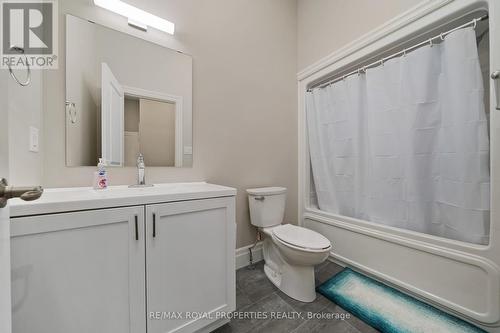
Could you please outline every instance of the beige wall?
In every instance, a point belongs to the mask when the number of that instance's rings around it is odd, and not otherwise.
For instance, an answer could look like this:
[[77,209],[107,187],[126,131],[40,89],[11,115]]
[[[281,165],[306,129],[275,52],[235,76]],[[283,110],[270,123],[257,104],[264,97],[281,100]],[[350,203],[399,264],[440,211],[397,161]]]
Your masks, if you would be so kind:
[[124,130],[131,132],[139,132],[139,123],[140,119],[139,114],[139,99],[133,99],[125,97],[124,100]]
[[[147,179],[152,182],[168,182],[204,180],[237,188],[237,247],[249,244],[254,240],[254,232],[249,223],[247,198],[244,190],[249,187],[270,185],[285,186],[289,189],[286,218],[290,222],[297,222],[297,168],[296,65],[296,2],[292,0],[179,0],[157,1],[131,0],[126,2],[176,22],[176,35],[172,37],[152,31],[145,34],[127,27],[126,19],[96,7],[89,0],[66,0],[58,2],[62,14],[59,18],[61,31],[64,27],[64,12],[110,25],[137,35],[141,35],[193,55],[193,145],[194,155],[193,168],[147,168]],[[64,32],[60,31],[59,45],[61,69],[46,74],[44,118],[46,141],[44,156],[44,185],[48,187],[75,186],[91,186],[94,167],[81,167],[69,168],[65,166],[64,128],[65,124],[64,97]],[[117,168],[109,170],[111,185],[135,183],[136,179],[136,168]]]
[[[20,186],[32,186],[42,183],[43,159],[42,151],[43,147],[42,110],[43,101],[42,88],[42,72],[37,70],[31,70],[31,85],[24,87],[19,85],[9,77],[7,83],[7,101],[9,117],[8,116],[9,170],[8,180],[11,185]],[[39,129],[39,152],[33,152],[29,151],[30,136],[30,125]],[[22,70],[16,72],[20,80],[24,80],[26,73]],[[0,124],[3,120],[4,119],[0,119]]]
[[[297,222],[297,161],[296,72],[318,60],[419,2],[419,0],[215,0],[208,1],[194,0],[128,0],[131,4],[176,22],[176,33],[173,37],[154,31],[145,34],[128,27],[125,19],[94,6],[87,0],[67,0],[59,2],[61,30],[65,27],[63,13],[69,13],[107,25],[193,55],[193,145],[194,155],[193,168],[147,168],[147,178],[153,182],[168,182],[205,180],[238,188],[237,205],[237,247],[249,244],[254,240],[254,232],[249,223],[247,198],[244,190],[249,187],[270,185],[285,186],[289,189],[285,220],[291,222]],[[61,70],[47,72],[45,90],[44,126],[45,131],[44,170],[43,184],[49,187],[74,186],[90,186],[94,167],[65,168],[64,145],[64,32],[60,31],[59,42]],[[134,183],[136,176],[135,168],[116,168],[109,171],[112,185]]]
[[319,60],[366,33],[421,2],[423,0],[297,0],[298,25],[297,34],[297,56],[298,70],[301,70]]
[[144,99],[140,99],[139,114],[140,112],[139,133],[140,151],[143,155],[146,166],[171,166],[175,165],[175,139],[176,123],[175,116],[176,108],[176,104]]
[[[1,124],[8,123],[9,119],[8,104],[8,91],[9,83],[11,79],[10,76],[6,70],[2,70],[4,71],[0,71],[0,116]],[[9,178],[9,158],[4,158],[9,156],[9,131],[2,127],[2,130],[0,130],[0,178]]]
[[[43,78],[43,71],[31,69],[31,83],[27,86],[20,86],[9,74],[7,69],[1,68],[0,74],[0,178],[6,178],[9,184],[13,186],[31,186],[38,185],[42,182],[43,166],[43,102],[44,98],[42,86]],[[39,152],[30,152],[30,127],[38,128],[39,132]],[[26,69],[21,68],[12,70],[21,82],[25,81],[27,77]]]
[[125,97],[124,102],[124,131],[125,129],[124,138],[124,165],[134,167],[137,165],[137,158],[140,150],[139,145],[139,99],[132,99]]
[[100,150],[98,146],[100,142],[100,107],[100,73],[96,69],[101,67],[95,55],[99,52],[96,40],[97,32],[93,24],[81,24],[78,19],[69,16],[68,20],[74,21],[66,31],[66,36],[74,36],[68,39],[68,48],[72,54],[66,57],[67,61],[65,65],[66,71],[65,100],[75,104],[75,119],[73,123],[68,116],[66,122],[66,164],[70,166],[91,165],[96,165],[100,156]]

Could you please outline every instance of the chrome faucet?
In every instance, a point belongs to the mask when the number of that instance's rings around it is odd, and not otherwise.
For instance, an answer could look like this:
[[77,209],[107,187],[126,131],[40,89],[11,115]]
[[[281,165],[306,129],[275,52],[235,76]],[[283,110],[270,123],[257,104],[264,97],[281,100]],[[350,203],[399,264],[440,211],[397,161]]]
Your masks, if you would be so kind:
[[129,185],[130,188],[134,188],[151,187],[155,185],[151,184],[147,185],[145,179],[145,167],[144,158],[141,152],[138,156],[137,161],[137,184],[133,185]]
[[145,185],[145,167],[144,158],[142,154],[140,153],[137,159],[137,163],[138,179],[138,185]]

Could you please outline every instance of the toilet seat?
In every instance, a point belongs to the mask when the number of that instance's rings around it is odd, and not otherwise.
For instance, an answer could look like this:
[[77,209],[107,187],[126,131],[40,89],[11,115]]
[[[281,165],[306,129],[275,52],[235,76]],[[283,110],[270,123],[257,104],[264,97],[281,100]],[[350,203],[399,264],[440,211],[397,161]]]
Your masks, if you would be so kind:
[[273,238],[288,246],[305,251],[314,252],[322,252],[332,247],[331,244],[327,238],[315,231],[301,227],[289,224],[285,224],[274,227],[272,231]]

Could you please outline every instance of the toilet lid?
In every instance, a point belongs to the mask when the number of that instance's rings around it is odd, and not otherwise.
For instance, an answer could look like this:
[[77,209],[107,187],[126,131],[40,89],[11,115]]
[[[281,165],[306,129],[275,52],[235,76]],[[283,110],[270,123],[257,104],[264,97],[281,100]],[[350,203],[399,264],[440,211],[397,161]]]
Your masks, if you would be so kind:
[[325,249],[330,247],[330,242],[327,238],[315,231],[301,227],[289,224],[286,224],[273,228],[273,235],[283,241],[292,245],[303,248],[308,249],[312,249],[316,250]]

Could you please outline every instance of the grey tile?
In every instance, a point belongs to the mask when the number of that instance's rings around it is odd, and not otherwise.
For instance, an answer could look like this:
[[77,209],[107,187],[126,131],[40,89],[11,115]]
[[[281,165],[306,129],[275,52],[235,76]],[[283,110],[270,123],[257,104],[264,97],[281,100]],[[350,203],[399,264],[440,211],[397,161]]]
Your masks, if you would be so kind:
[[323,283],[333,276],[340,272],[345,268],[341,266],[327,260],[327,264],[316,272],[315,274],[315,278],[316,284],[317,286]]
[[299,319],[282,319],[280,320],[271,320],[261,327],[251,330],[252,333],[262,332],[283,333],[287,333],[291,332],[300,326],[305,320]]
[[[239,310],[253,316],[246,318],[233,318],[230,323],[227,324],[220,328],[217,332],[236,332],[241,333],[262,331],[264,326],[268,325],[273,326],[278,330],[283,330],[283,332],[287,332],[301,324],[302,321],[295,322],[294,320],[279,320],[271,318],[271,313],[290,313],[295,311],[275,293],[272,293],[259,301]],[[255,317],[258,313],[262,317]]]
[[305,332],[310,333],[321,332],[350,333],[360,333],[357,328],[350,324],[350,318],[353,316],[334,303],[330,303],[325,309],[313,315],[313,317],[307,317],[308,320],[296,329],[293,333],[300,333]]
[[270,297],[266,297],[266,298],[256,303],[260,305],[261,306],[263,311],[270,312],[293,312],[294,310],[291,306],[284,301],[277,293],[273,293]]
[[284,293],[279,290],[278,289],[277,293],[280,297],[296,311],[301,312],[305,314],[309,312],[315,313],[320,311],[326,308],[331,302],[326,298],[320,294],[316,293],[317,297],[316,297],[315,301],[307,303],[296,300],[288,296]]
[[[266,324],[269,319],[262,319],[254,317],[242,318],[235,317],[228,323],[215,331],[219,333],[224,332],[230,332],[245,333],[256,327],[261,327]],[[255,303],[240,309],[238,311],[249,313],[249,314],[263,311],[262,304]],[[261,301],[265,301],[265,297],[264,299]],[[272,295],[267,296],[271,297]]]
[[[260,327],[257,327],[251,330],[251,332],[285,332],[287,333],[298,327],[304,321],[293,307],[285,301],[275,292],[272,297],[267,298],[263,301],[259,302],[262,306],[264,312],[271,316],[270,320]],[[283,318],[271,317],[278,315],[285,315],[290,317]]]
[[248,266],[241,268],[236,271],[236,280],[238,281],[246,279],[248,276],[257,275],[264,275],[263,269],[264,265],[264,261],[260,261],[253,266],[254,268],[252,269]]
[[345,267],[342,266],[337,264],[336,263],[329,260],[326,260],[325,263],[326,263],[325,268],[331,271],[336,271],[338,272],[344,269]]
[[211,332],[216,333],[230,333],[237,332],[231,325],[231,323],[228,323],[220,327],[213,331]]
[[330,261],[328,260],[326,260],[320,264],[315,266],[316,267],[314,269],[316,274],[318,272],[328,265]]
[[[374,333],[379,332],[319,294],[314,302],[308,303],[300,302],[289,297],[273,285],[264,274],[262,262],[256,264],[253,270],[243,268],[237,271],[237,311],[251,313],[261,312],[266,314],[266,318],[235,318],[229,323],[219,328],[214,332],[223,333],[275,332],[305,332],[309,333],[318,332],[353,333]],[[331,262],[327,261],[315,267],[316,278],[323,282],[342,270],[342,267]],[[301,317],[282,319],[272,318],[270,313],[294,313],[299,312]],[[315,313],[330,314],[330,318],[323,316],[319,317],[312,315]]]
[[323,319],[312,319],[305,322],[292,332],[295,333],[333,333],[331,332],[340,333],[361,333],[359,331],[348,323],[344,321],[338,321]]
[[236,287],[236,309],[238,310],[242,308],[251,304],[253,303],[239,287]]
[[350,316],[352,317],[348,320],[349,324],[350,324],[359,330],[360,332],[365,333],[378,333],[380,332],[376,329],[367,324],[357,317],[353,315]]
[[252,270],[245,267],[237,271],[236,276],[236,281],[237,285],[246,296],[251,302],[255,302],[269,295],[277,290],[267,277],[264,272],[262,263],[257,263],[255,269]]

